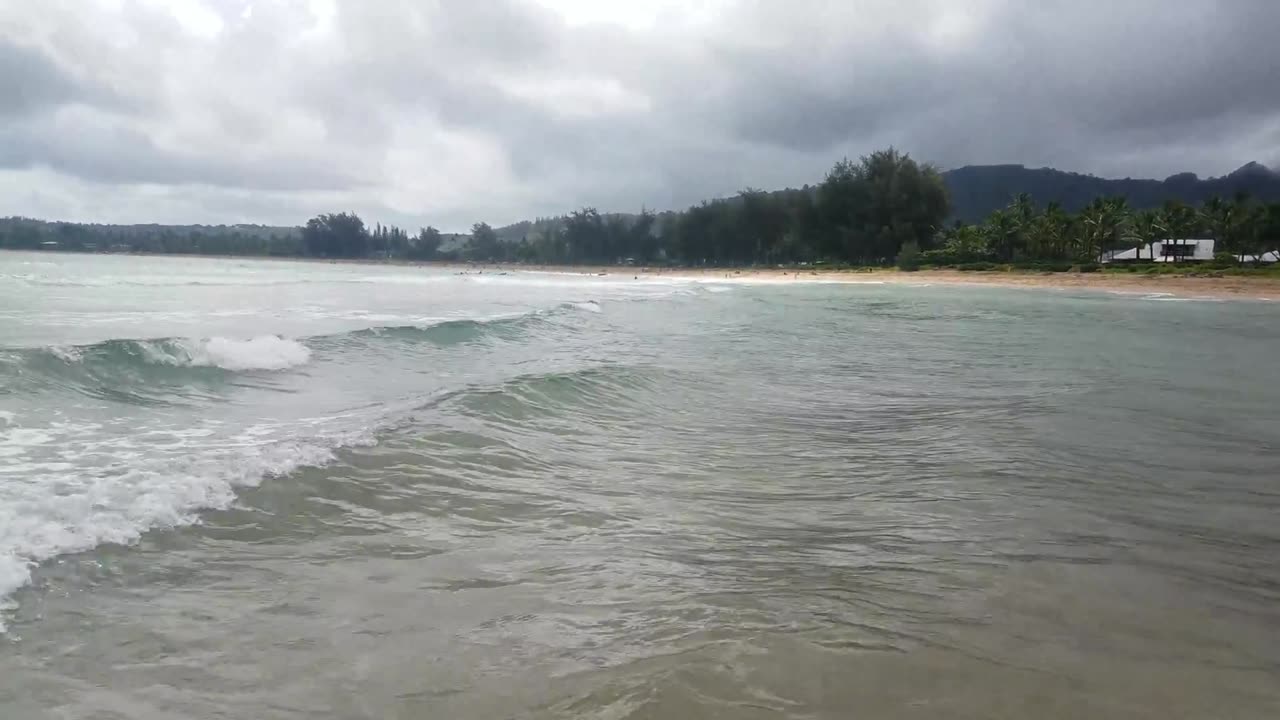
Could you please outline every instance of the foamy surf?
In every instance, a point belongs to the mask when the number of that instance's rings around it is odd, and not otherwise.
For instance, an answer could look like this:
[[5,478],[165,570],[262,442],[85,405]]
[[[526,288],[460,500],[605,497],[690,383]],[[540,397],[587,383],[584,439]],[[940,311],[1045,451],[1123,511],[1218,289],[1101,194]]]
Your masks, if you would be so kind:
[[311,350],[298,341],[275,336],[267,335],[247,340],[238,340],[220,337],[216,337],[186,345],[178,345],[186,351],[185,358],[178,358],[193,366],[212,366],[234,371],[259,370],[281,370],[305,364],[310,360]]
[[[319,467],[332,462],[337,448],[373,444],[380,421],[370,417],[362,430],[320,430],[311,438],[290,438],[277,426],[253,426],[222,443],[201,442],[208,431],[151,431],[93,448],[93,466],[43,461],[17,462],[0,471],[0,611],[13,609],[13,593],[31,582],[33,569],[41,563],[62,555],[84,552],[106,544],[133,544],[149,531],[198,523],[201,511],[225,509],[235,501],[237,489],[256,486],[265,479],[282,476],[303,467]],[[12,430],[0,434],[0,450],[7,445],[20,452],[63,443],[74,433],[25,433]],[[158,436],[173,441],[162,456],[139,464],[135,458],[148,449],[147,436]],[[347,417],[314,419],[315,425],[325,425]],[[6,628],[0,615],[0,634]]]
[[233,371],[267,370],[276,371],[306,364],[311,359],[311,350],[300,341],[272,335],[263,335],[248,339],[217,337],[202,339],[175,338],[151,340],[117,340],[91,346],[53,346],[45,349],[49,354],[68,365],[87,362],[99,358],[114,348],[147,364],[180,367],[210,367]]

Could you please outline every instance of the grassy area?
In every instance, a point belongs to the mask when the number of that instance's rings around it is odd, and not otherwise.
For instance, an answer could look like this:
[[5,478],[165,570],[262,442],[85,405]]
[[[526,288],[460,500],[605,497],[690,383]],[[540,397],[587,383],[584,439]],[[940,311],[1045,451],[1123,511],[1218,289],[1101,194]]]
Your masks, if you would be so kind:
[[974,262],[954,265],[920,265],[919,270],[956,270],[964,272],[1058,273],[1088,273],[1099,272],[1111,275],[1138,275],[1184,277],[1253,277],[1280,278],[1280,266],[1273,264],[1268,266],[1232,265],[1214,262],[1200,263],[1165,263],[1157,264],[1147,263],[1111,264],[1054,262],[1032,263],[1013,263]]
[[[1054,273],[1099,273],[1107,275],[1133,276],[1204,277],[1243,277],[1280,278],[1280,263],[1261,266],[1224,263],[1220,261],[1172,263],[1127,263],[1105,264],[1056,261],[1001,263],[982,261],[976,262],[942,264],[924,263],[914,266],[855,265],[842,263],[821,262],[802,264],[776,264],[766,267],[772,270],[803,275],[826,272],[855,273],[883,272],[887,270],[904,272],[925,271],[946,271],[1035,274]],[[758,266],[714,268],[726,272],[752,270]],[[683,266],[671,265],[674,270]]]
[[1274,264],[1267,266],[1257,266],[1208,262],[1202,263],[1129,264],[1104,266],[1104,272],[1116,274],[1130,274],[1193,277],[1217,277],[1234,276],[1257,277],[1280,277],[1280,268]]

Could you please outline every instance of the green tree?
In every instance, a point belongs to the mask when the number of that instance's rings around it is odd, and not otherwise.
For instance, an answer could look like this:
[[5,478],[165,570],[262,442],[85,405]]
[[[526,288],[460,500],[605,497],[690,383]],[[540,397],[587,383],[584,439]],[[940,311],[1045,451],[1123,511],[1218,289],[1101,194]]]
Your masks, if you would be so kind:
[[1099,260],[1107,250],[1114,249],[1125,245],[1131,236],[1129,229],[1129,214],[1127,204],[1123,198],[1097,198],[1080,214],[1081,224],[1080,258],[1095,261]]
[[352,212],[321,215],[311,219],[301,230],[303,247],[307,255],[319,257],[367,257],[370,246],[370,234],[361,219]]
[[1159,212],[1152,210],[1144,210],[1134,215],[1132,227],[1132,237],[1135,249],[1135,258],[1141,259],[1141,253],[1144,248],[1149,248],[1152,260],[1154,261],[1155,247],[1154,243],[1163,238],[1166,233],[1163,216]]
[[1028,193],[1023,192],[1015,196],[1008,208],[1017,230],[1012,246],[1012,251],[1010,259],[1015,259],[1031,251],[1032,236],[1035,234],[1038,217],[1034,203]]
[[1267,253],[1274,252],[1280,253],[1280,203],[1263,204],[1256,203],[1251,206],[1250,211],[1241,224],[1241,245],[1238,258],[1243,262],[1247,260],[1250,255],[1260,264]]
[[435,259],[443,242],[443,238],[439,230],[431,225],[421,229],[410,245],[408,251],[409,257],[420,260],[428,260]]
[[641,212],[631,225],[628,231],[627,256],[643,263],[649,263],[656,259],[659,251],[659,239],[654,233],[657,217],[653,212],[642,208]]
[[988,235],[984,233],[983,228],[972,225],[959,225],[943,231],[943,248],[951,257],[953,261],[964,262],[971,262],[989,259],[991,255]]
[[987,245],[998,260],[1007,262],[1013,259],[1014,254],[1020,235],[1019,223],[1014,214],[1007,209],[993,211],[989,216],[982,230]]
[[1058,202],[1050,202],[1036,222],[1034,233],[1033,246],[1039,257],[1058,259],[1066,259],[1069,255],[1069,243],[1071,218]]
[[741,226],[740,233],[745,241],[743,249],[745,255],[743,259],[749,262],[773,262],[777,255],[779,247],[788,228],[789,217],[782,199],[773,194],[749,188],[739,193],[740,209],[738,219]]
[[909,240],[902,245],[896,260],[896,264],[899,269],[905,271],[914,271],[919,269],[921,258],[921,253],[918,244],[913,240]]
[[1203,204],[1199,211],[1200,224],[1215,240],[1215,249],[1224,252],[1231,252],[1238,255],[1243,251],[1239,230],[1241,223],[1248,211],[1247,203],[1240,197],[1235,202],[1224,201],[1220,196],[1214,195]]
[[471,238],[467,246],[466,254],[470,260],[490,262],[503,260],[505,255],[505,249],[495,230],[485,222],[479,222],[472,225]]
[[939,173],[931,166],[918,164],[909,156],[892,148],[865,155],[857,164],[846,159],[836,163],[818,189],[817,203],[824,225],[824,252],[844,260],[878,264],[897,255],[903,243],[914,239],[919,247],[927,247],[936,232],[941,228],[949,207],[947,191]]
[[608,235],[603,218],[594,207],[585,207],[571,213],[564,221],[563,237],[569,257],[575,262],[602,263],[608,262],[609,246]]
[[[1201,219],[1195,209],[1178,200],[1167,201],[1161,211],[1164,228],[1168,235],[1168,239],[1177,242],[1185,241],[1193,237],[1199,230],[1201,226]],[[1177,262],[1179,258],[1175,253],[1173,261]]]

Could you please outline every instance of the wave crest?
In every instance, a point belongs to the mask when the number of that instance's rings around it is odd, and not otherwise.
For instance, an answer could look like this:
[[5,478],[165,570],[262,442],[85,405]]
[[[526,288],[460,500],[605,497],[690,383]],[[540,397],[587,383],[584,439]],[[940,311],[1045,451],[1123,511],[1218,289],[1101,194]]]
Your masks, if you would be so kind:
[[196,341],[175,340],[139,343],[143,356],[150,362],[179,366],[216,367],[232,371],[265,370],[281,370],[306,364],[311,359],[311,350],[301,342],[272,335],[265,335],[246,340],[217,337]]
[[30,376],[14,384],[42,383],[41,378],[61,383],[109,385],[114,390],[154,381],[161,376],[171,382],[195,381],[195,376],[156,375],[167,368],[191,369],[193,373],[207,368],[230,372],[281,371],[308,364],[313,359],[313,350],[323,354],[355,344],[390,340],[410,343],[423,342],[444,346],[489,339],[516,340],[554,324],[556,317],[581,313],[598,314],[604,312],[598,301],[584,300],[525,312],[481,318],[439,319],[423,325],[380,326],[299,340],[273,335],[261,335],[247,339],[216,336],[208,338],[113,339],[86,345],[72,345],[0,350],[0,375]]
[[0,387],[37,393],[52,388],[69,388],[96,396],[107,396],[122,401],[152,403],[176,386],[190,385],[207,388],[220,382],[224,373],[280,371],[306,364],[312,359],[312,349],[300,341],[272,335],[265,335],[247,339],[216,337],[201,339],[172,338],[141,340],[110,340],[90,345],[64,346],[0,351]]

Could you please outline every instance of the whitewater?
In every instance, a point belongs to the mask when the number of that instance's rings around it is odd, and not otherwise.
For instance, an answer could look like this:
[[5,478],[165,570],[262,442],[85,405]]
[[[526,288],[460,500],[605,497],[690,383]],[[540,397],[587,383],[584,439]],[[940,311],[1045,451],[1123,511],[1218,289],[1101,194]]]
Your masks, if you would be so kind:
[[[373,403],[331,392],[332,388],[306,389],[306,367],[317,353],[331,364],[353,358],[375,362],[388,337],[408,344],[473,340],[488,331],[579,312],[601,313],[598,300],[580,299],[583,293],[626,300],[698,291],[691,283],[641,283],[577,278],[392,271],[354,275],[320,266],[315,281],[281,278],[276,267],[229,278],[211,273],[192,277],[139,276],[130,269],[79,277],[76,257],[66,265],[41,264],[42,273],[8,273],[17,286],[93,288],[92,296],[111,287],[148,307],[123,313],[73,306],[49,312],[82,344],[39,345],[41,327],[22,328],[24,315],[9,309],[6,346],[0,349],[0,377],[9,393],[40,390],[43,407],[0,413],[0,589],[0,608],[9,606],[12,593],[29,582],[35,565],[63,554],[86,551],[105,543],[129,544],[147,531],[198,522],[200,510],[227,508],[236,498],[236,488],[254,486],[268,478],[329,462],[334,449],[368,442],[416,403],[447,387],[426,382],[406,393],[399,381],[365,387],[380,399]],[[406,296],[386,313],[324,306],[326,287],[370,284],[393,288]],[[205,315],[177,309],[178,304],[159,294],[140,301],[134,294],[138,288],[237,291],[233,314],[213,305]],[[442,308],[438,298],[412,298],[424,286],[464,295],[471,288],[496,286],[528,297]],[[280,285],[308,286],[307,302],[289,311],[273,306],[258,314],[244,310],[245,294],[270,288],[257,299],[269,304]],[[245,397],[238,389],[258,388],[304,395],[296,413],[279,413],[273,396]],[[211,326],[234,336],[129,338],[118,335],[182,331],[194,333]],[[258,333],[250,323],[274,317],[298,337]],[[424,316],[420,309],[429,302],[441,315]],[[31,346],[23,347],[22,331],[31,332]],[[235,395],[234,407],[221,407]]]

